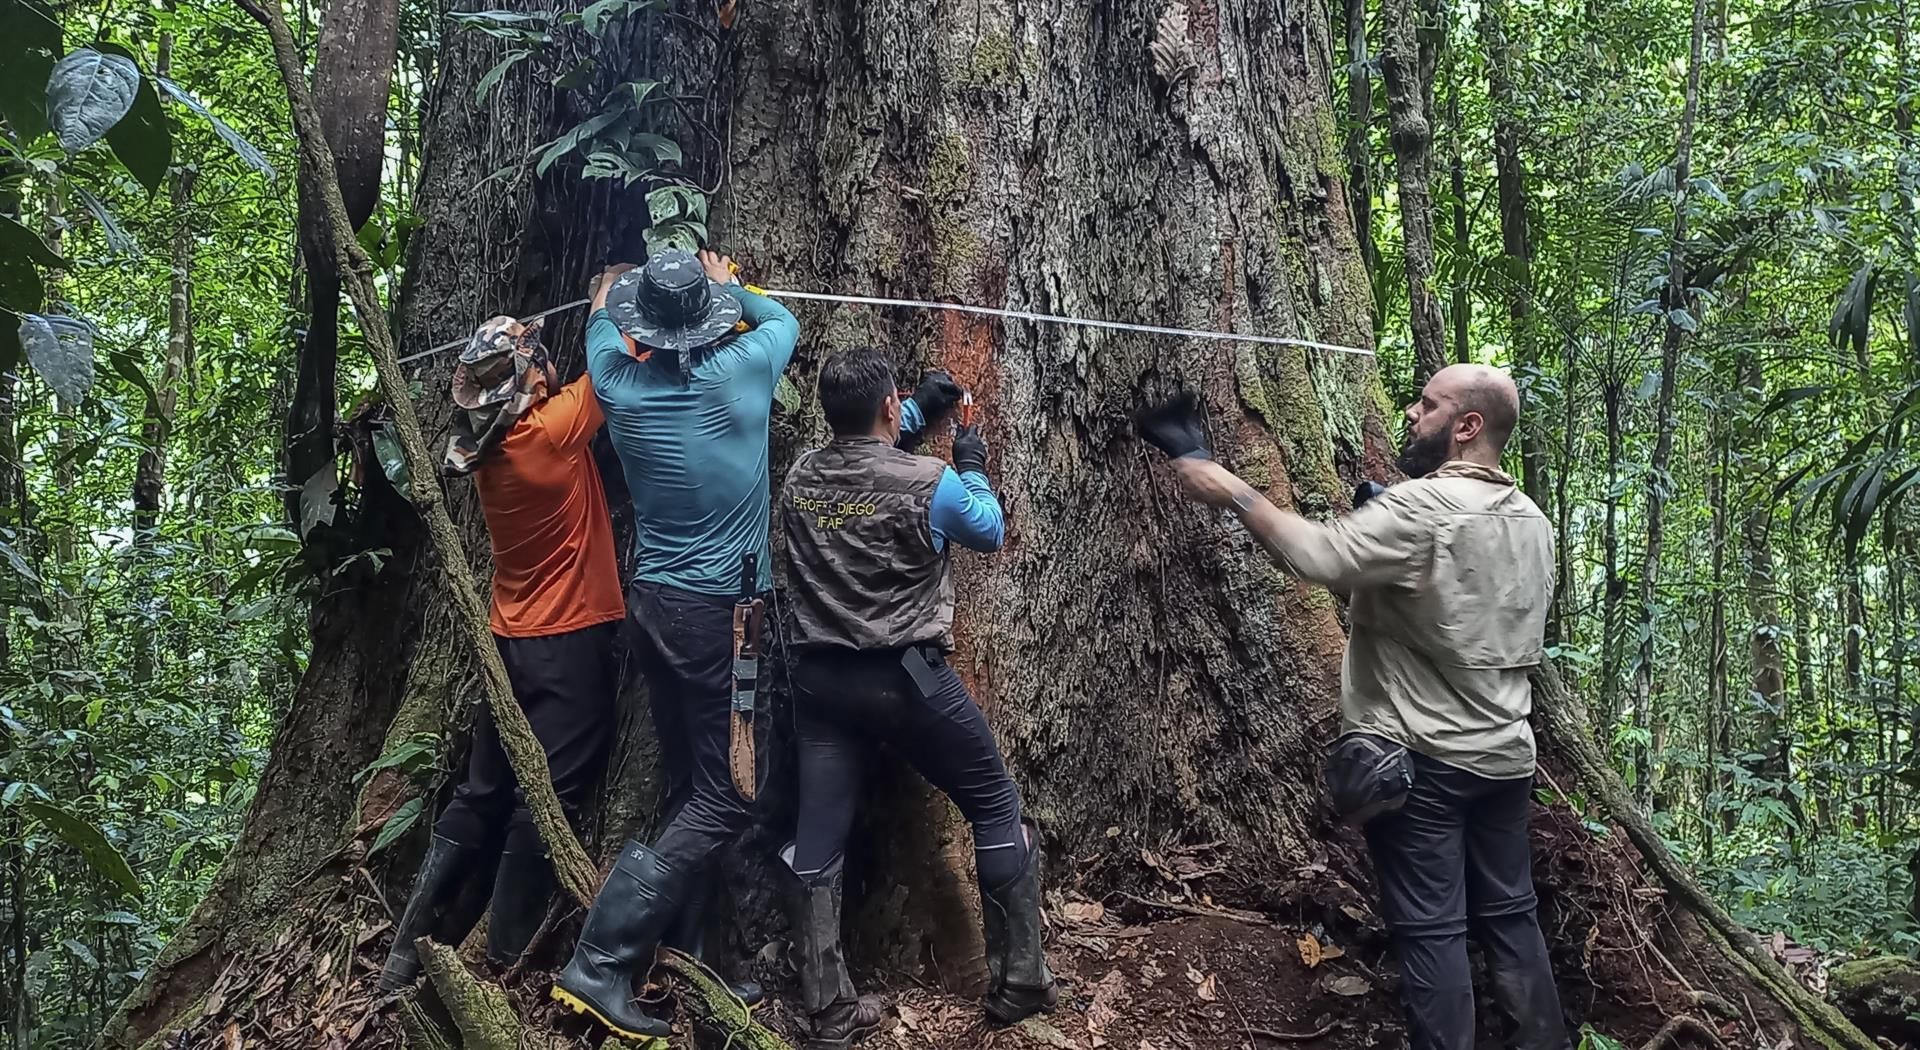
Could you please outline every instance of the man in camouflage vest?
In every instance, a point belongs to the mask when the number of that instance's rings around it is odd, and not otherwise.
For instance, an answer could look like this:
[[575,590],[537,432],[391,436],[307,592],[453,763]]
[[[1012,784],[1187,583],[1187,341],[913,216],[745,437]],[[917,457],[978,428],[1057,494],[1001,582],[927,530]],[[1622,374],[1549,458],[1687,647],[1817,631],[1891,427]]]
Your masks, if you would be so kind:
[[838,352],[821,369],[818,394],[834,440],[800,458],[788,476],[780,506],[794,614],[794,691],[799,745],[799,827],[787,858],[798,880],[794,923],[805,1009],[811,1022],[807,1050],[841,1050],[878,1025],[881,1005],[855,995],[840,946],[843,847],[851,825],[866,755],[885,743],[955,802],[973,828],[991,983],[985,1006],[991,1020],[1008,1025],[1054,1006],[1058,996],[1042,950],[1037,838],[1021,817],[1021,800],[985,718],[946,658],[952,647],[954,596],[947,558],[951,543],[990,553],[1003,542],[1003,514],[986,475],[987,444],[971,427],[962,428],[953,442],[953,464],[904,451],[957,404],[961,391],[944,373],[929,373],[911,400],[898,399],[891,362],[875,349]]

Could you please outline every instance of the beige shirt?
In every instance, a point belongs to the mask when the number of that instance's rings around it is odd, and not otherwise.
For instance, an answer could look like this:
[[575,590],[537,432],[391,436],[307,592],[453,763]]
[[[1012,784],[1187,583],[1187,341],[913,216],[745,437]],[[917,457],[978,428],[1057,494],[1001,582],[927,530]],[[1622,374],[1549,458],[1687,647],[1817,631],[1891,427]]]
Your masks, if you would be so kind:
[[1396,484],[1349,516],[1315,528],[1310,541],[1275,553],[1276,563],[1293,575],[1351,594],[1351,634],[1344,662],[1342,694],[1343,732],[1367,731],[1398,741],[1422,755],[1489,778],[1508,779],[1532,775],[1536,758],[1528,671],[1543,659],[1544,632],[1554,583],[1554,542],[1548,520],[1502,471],[1454,460],[1427,478]]

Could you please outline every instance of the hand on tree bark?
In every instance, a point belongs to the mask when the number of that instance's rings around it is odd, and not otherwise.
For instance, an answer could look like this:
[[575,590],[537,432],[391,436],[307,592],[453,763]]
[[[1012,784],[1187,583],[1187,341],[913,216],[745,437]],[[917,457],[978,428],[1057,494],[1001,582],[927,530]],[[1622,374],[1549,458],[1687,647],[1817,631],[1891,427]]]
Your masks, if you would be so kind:
[[698,254],[698,258],[710,280],[720,284],[738,284],[738,267],[730,257],[704,248]]

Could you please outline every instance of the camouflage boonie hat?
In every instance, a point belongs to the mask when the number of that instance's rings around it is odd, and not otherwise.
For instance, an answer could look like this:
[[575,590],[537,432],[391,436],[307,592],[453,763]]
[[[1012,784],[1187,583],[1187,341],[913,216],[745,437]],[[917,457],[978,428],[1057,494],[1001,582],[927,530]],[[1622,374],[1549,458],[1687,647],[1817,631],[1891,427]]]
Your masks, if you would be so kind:
[[549,389],[558,381],[545,349],[538,339],[541,319],[525,324],[503,315],[489,319],[476,330],[460,357],[451,381],[451,398],[457,408],[443,466],[448,474],[467,475],[535,403],[541,380]]

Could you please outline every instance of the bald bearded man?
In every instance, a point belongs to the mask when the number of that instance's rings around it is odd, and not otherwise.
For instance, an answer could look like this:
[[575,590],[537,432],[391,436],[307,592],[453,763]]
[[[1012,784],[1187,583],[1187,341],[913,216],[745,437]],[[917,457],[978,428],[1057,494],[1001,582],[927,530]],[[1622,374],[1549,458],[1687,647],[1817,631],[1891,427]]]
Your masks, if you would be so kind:
[[1342,673],[1342,736],[1329,756],[1327,778],[1336,809],[1363,825],[1403,975],[1402,985],[1412,1050],[1472,1050],[1475,1032],[1472,978],[1466,947],[1470,923],[1487,959],[1493,997],[1509,1021],[1508,1041],[1520,1050],[1567,1050],[1569,1039],[1536,913],[1527,829],[1537,753],[1531,727],[1529,670],[1540,662],[1554,571],[1553,537],[1547,519],[1498,466],[1519,414],[1519,394],[1506,373],[1481,365],[1454,365],[1436,374],[1406,413],[1407,436],[1397,464],[1411,480],[1390,487],[1341,520],[1321,524],[1282,510],[1209,457],[1197,419],[1171,420],[1164,412],[1141,423],[1146,437],[1170,453],[1184,490],[1201,503],[1232,509],[1282,570],[1350,596],[1351,633]]

